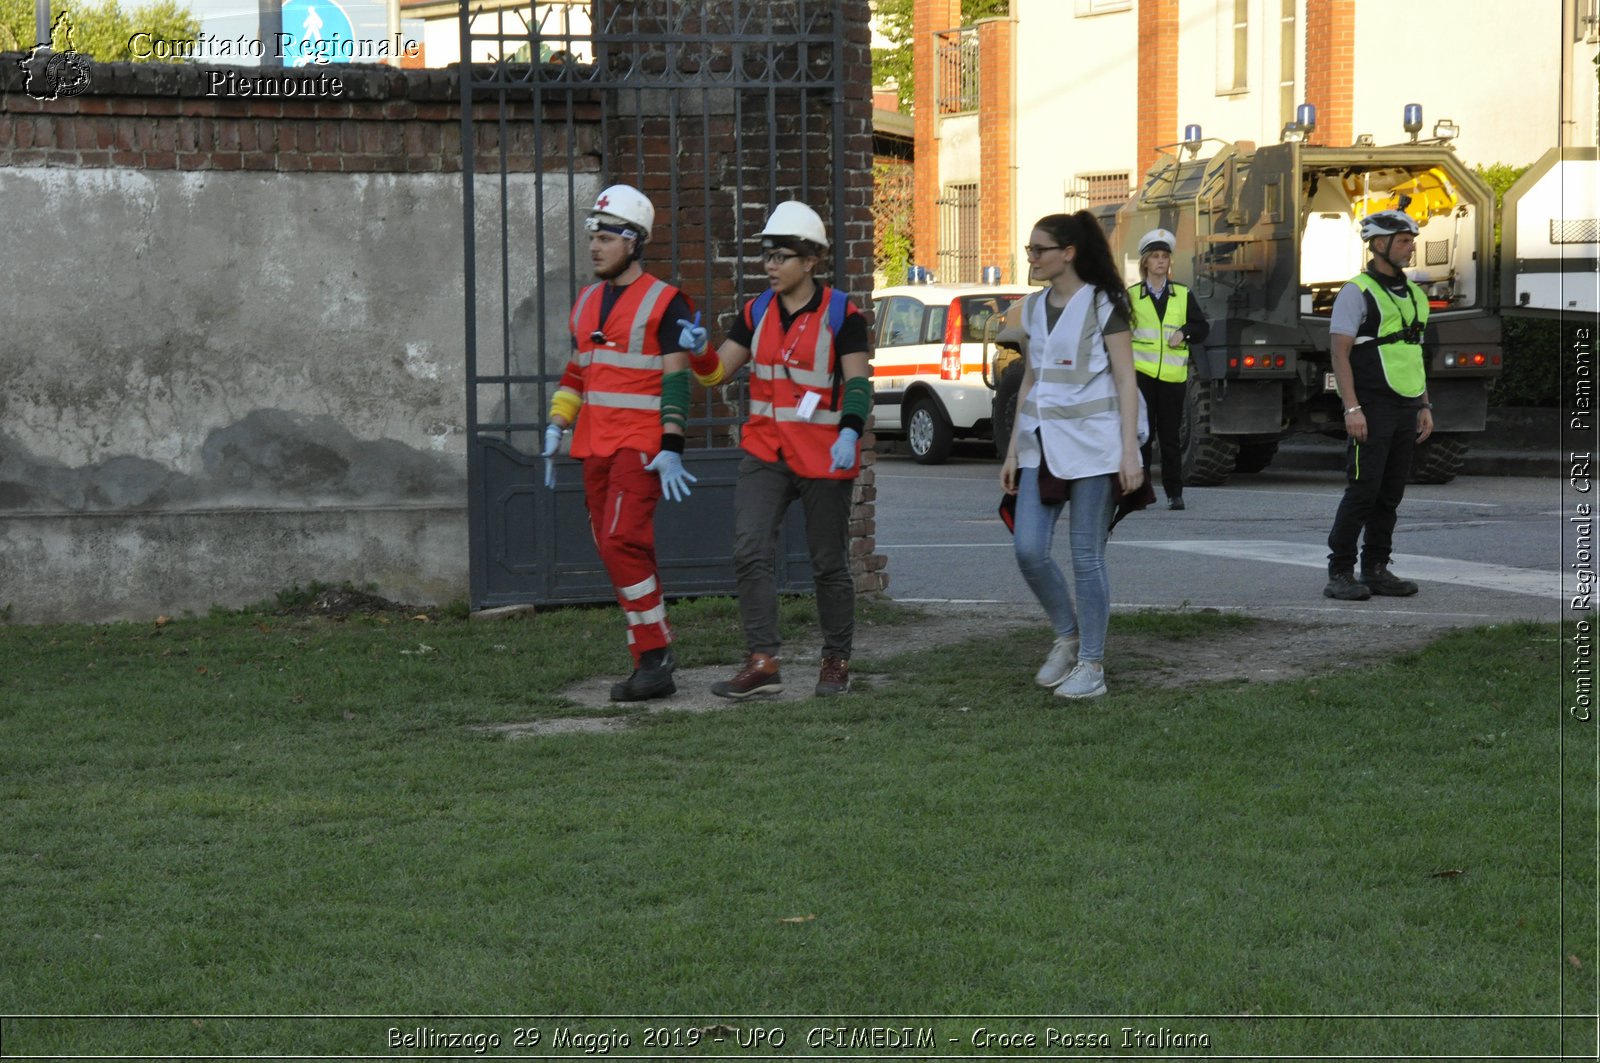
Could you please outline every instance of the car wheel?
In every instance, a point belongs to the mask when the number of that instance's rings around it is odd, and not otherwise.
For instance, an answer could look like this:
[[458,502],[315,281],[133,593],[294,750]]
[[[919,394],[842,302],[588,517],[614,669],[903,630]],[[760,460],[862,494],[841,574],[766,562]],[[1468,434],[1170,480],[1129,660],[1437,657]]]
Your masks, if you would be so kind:
[[1233,472],[1239,446],[1234,440],[1211,435],[1211,394],[1205,382],[1192,378],[1187,383],[1185,409],[1180,429],[1184,484],[1192,486],[1214,486],[1223,484]]
[[905,420],[905,430],[910,450],[916,461],[922,464],[941,464],[947,460],[953,443],[953,430],[947,418],[932,399],[924,397],[915,402]]

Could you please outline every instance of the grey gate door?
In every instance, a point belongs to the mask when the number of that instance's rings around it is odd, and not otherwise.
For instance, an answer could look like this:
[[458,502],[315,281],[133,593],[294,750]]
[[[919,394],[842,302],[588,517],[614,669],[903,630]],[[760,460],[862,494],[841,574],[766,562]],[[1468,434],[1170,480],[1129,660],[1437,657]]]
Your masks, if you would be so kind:
[[[681,287],[710,323],[713,345],[720,343],[738,307],[767,286],[754,234],[776,202],[798,197],[832,220],[844,199],[843,50],[852,0],[598,0],[486,9],[460,0],[462,115],[469,519],[473,606],[613,600],[587,527],[579,463],[562,458],[554,492],[544,487],[540,450],[549,402],[572,351],[567,314],[581,287],[592,281],[582,219],[601,188],[612,182],[632,183],[652,197],[658,220],[643,263],[647,271]],[[697,388],[684,463],[699,479],[687,503],[661,502],[656,523],[663,584],[672,595],[732,592],[732,495],[738,461],[737,428],[744,413],[746,368],[732,383],[708,393]],[[780,542],[780,587],[804,591],[811,586],[798,505],[794,506]],[[844,240],[834,239],[832,274],[839,277],[845,258]]]

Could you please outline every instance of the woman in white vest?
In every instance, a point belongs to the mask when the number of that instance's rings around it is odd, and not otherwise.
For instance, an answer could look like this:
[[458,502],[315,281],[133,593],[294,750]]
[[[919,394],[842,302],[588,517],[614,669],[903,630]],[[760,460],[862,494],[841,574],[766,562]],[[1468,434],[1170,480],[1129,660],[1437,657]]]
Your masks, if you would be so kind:
[[[1065,698],[1091,698],[1106,693],[1103,660],[1111,600],[1104,550],[1117,499],[1140,488],[1145,476],[1139,448],[1146,431],[1144,405],[1135,381],[1127,293],[1100,224],[1086,211],[1045,216],[1035,225],[1026,249],[1032,278],[1049,286],[1027,297],[1022,314],[1027,354],[1013,433],[1000,475],[1005,492],[1017,495],[1013,541],[1021,572],[1049,616],[1056,640],[1035,681]],[[1064,509],[1068,509],[1073,583],[1071,590],[1051,553],[1054,528]]]

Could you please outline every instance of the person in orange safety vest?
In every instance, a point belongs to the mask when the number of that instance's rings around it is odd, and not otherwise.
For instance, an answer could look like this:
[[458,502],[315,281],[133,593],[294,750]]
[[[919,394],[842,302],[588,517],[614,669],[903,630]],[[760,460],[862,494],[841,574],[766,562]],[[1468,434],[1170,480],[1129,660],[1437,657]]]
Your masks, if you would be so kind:
[[777,541],[784,513],[797,498],[803,507],[823,643],[817,696],[841,694],[848,690],[856,595],[849,557],[852,496],[860,465],[859,443],[873,406],[869,374],[871,343],[865,318],[843,293],[817,281],[813,276],[830,244],[821,218],[807,205],[792,200],[777,205],[760,234],[770,289],[746,304],[719,350],[690,359],[699,382],[711,387],[750,362],[749,413],[739,438],[746,455],[740,464],[734,504],[734,558],[738,599],[747,650],[746,663],[731,679],[713,684],[712,693],[735,700],[782,691],[779,664],[780,635],[776,567]]
[[568,319],[576,350],[552,398],[545,436],[546,486],[555,489],[556,459],[566,428],[572,426],[571,455],[582,460],[585,498],[594,541],[624,614],[634,671],[611,688],[610,699],[627,703],[673,695],[675,660],[655,553],[654,514],[661,496],[682,502],[695,479],[681,461],[690,394],[687,353],[699,322],[685,294],[642,270],[641,257],[653,229],[654,206],[638,189],[620,184],[603,189],[585,221],[596,282],[582,290]]

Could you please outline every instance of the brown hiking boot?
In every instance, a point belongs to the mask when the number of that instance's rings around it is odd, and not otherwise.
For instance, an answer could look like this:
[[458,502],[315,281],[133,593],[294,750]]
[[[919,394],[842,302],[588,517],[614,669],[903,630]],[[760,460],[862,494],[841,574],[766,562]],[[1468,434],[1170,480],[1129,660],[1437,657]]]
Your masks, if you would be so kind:
[[815,688],[815,696],[832,696],[847,693],[850,687],[849,663],[846,659],[835,656],[825,656],[822,660],[819,678]]
[[764,653],[752,652],[739,672],[727,680],[714,683],[710,690],[716,696],[738,700],[754,696],[778,694],[782,689],[778,658]]

